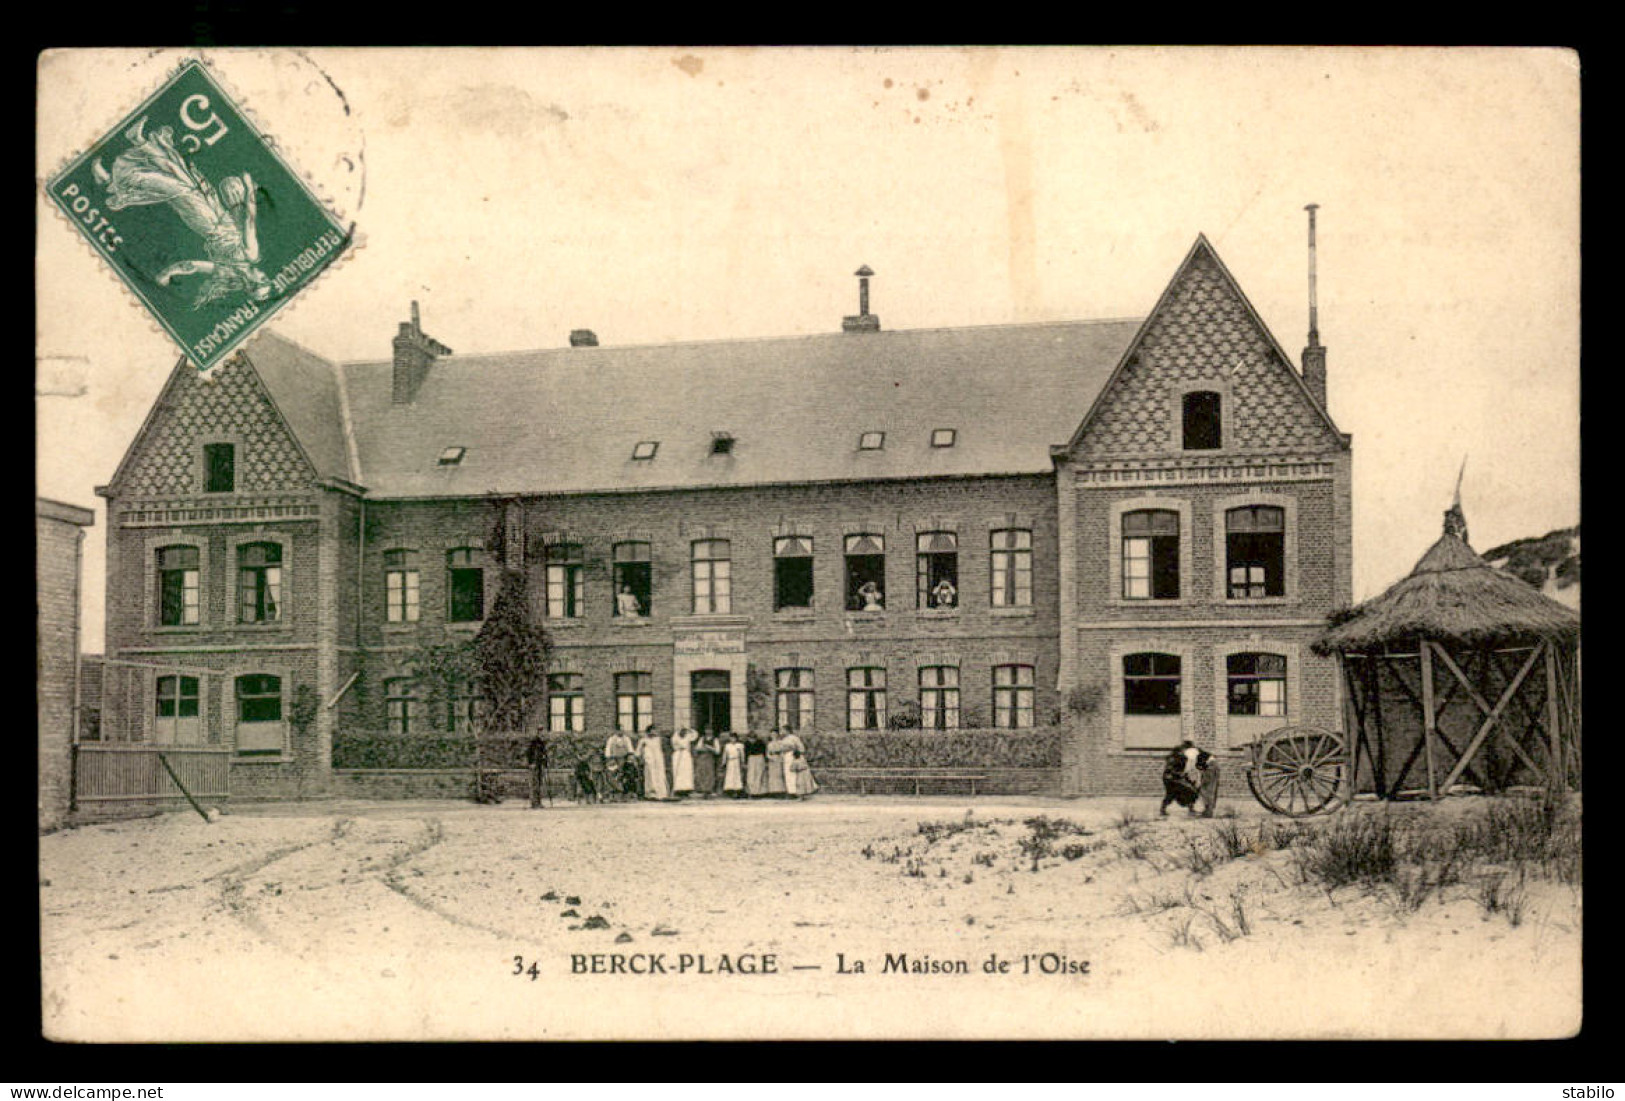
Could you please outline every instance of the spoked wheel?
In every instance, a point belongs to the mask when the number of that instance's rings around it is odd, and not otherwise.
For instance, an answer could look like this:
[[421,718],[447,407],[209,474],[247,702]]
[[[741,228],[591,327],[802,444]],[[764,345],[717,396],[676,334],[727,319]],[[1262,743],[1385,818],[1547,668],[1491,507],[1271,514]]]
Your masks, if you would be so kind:
[[1348,761],[1346,744],[1341,734],[1312,727],[1285,727],[1265,735],[1255,749],[1254,760],[1247,774],[1249,785],[1260,803],[1273,812],[1293,817],[1304,817],[1337,809],[1344,800],[1344,778]]

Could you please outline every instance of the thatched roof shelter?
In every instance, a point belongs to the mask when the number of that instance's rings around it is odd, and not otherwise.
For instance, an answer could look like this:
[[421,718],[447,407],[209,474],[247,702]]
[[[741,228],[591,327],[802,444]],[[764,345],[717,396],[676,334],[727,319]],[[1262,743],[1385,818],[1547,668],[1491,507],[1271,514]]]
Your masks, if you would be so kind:
[[1579,756],[1578,662],[1580,615],[1518,578],[1493,567],[1471,549],[1459,503],[1445,513],[1444,532],[1407,576],[1379,595],[1330,618],[1327,630],[1311,645],[1316,654],[1336,654],[1345,680],[1348,727],[1353,736],[1349,785],[1358,791],[1364,777],[1382,798],[1406,791],[1414,768],[1423,768],[1426,792],[1436,798],[1460,780],[1469,780],[1482,790],[1497,790],[1524,780],[1565,787],[1577,779]]
[[1460,511],[1453,508],[1446,518],[1445,531],[1407,576],[1379,595],[1333,617],[1328,629],[1312,646],[1322,656],[1338,651],[1369,651],[1424,638],[1476,647],[1539,639],[1570,644],[1579,638],[1580,615],[1515,577],[1492,567],[1466,543],[1465,523],[1459,522]]

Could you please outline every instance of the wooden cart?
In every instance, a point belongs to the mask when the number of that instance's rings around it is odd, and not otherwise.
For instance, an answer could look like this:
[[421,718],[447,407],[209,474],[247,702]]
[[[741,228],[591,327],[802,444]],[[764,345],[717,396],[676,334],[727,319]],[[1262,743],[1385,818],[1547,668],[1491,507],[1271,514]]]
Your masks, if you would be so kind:
[[1303,817],[1335,811],[1347,801],[1349,754],[1347,742],[1342,734],[1314,727],[1290,726],[1276,729],[1249,746],[1250,758],[1245,767],[1248,785],[1259,802],[1272,812],[1293,817]]

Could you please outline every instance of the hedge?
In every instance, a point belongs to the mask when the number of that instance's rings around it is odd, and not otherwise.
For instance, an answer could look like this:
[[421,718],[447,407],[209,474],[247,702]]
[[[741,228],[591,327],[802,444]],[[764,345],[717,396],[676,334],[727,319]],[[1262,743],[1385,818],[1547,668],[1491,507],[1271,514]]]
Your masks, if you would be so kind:
[[[928,768],[932,767],[1057,769],[1062,766],[1063,746],[1071,731],[1063,725],[1017,730],[980,728],[949,731],[908,730],[801,732],[813,768]],[[493,768],[524,768],[527,736],[485,736],[477,742],[471,735],[401,735],[378,732],[340,731],[333,740],[332,767],[343,769],[427,769],[475,767],[476,763]],[[580,758],[601,752],[608,733],[548,733],[549,765],[567,768]]]

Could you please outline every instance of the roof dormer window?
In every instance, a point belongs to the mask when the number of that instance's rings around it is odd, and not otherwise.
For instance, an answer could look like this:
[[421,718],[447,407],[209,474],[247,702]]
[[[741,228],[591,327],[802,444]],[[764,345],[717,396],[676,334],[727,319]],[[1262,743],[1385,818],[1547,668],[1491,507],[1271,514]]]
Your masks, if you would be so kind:
[[883,450],[885,432],[872,431],[861,433],[858,448],[860,450]]
[[460,446],[448,446],[439,454],[438,465],[445,466],[455,466],[461,463],[466,453],[466,447]]
[[931,446],[935,448],[946,448],[953,447],[956,442],[956,430],[951,428],[939,428],[933,430],[931,437]]
[[736,439],[728,432],[714,432],[711,447],[711,455],[724,455],[731,454]]
[[632,459],[636,461],[652,460],[655,456],[659,445],[658,441],[641,441],[635,444],[632,454]]

